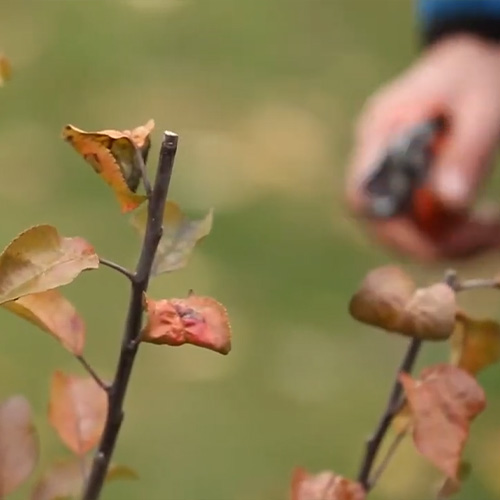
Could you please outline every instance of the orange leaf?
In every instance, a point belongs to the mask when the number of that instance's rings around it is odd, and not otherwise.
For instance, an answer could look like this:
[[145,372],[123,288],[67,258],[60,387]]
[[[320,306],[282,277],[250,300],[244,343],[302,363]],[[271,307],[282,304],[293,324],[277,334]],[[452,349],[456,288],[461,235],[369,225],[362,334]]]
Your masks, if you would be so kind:
[[3,303],[4,307],[19,316],[31,322],[55,337],[70,352],[78,356],[83,353],[85,338],[85,325],[83,320],[74,307],[58,290],[49,290],[47,291],[24,296],[14,301]]
[[445,474],[449,478],[458,480],[458,476],[462,452],[469,433],[470,422],[486,407],[486,401],[485,394],[483,390],[472,376],[460,368],[446,364],[440,364],[428,368],[422,371],[420,380],[415,380],[406,373],[400,374],[400,380],[404,388],[413,417],[413,439],[417,450]]
[[455,330],[450,339],[452,351],[451,358],[451,363],[463,369],[472,375],[475,375],[487,366],[496,362],[500,359],[500,326],[496,321],[490,320],[477,320],[470,318],[461,312],[457,314]]
[[23,296],[45,291],[56,288],[71,282],[84,270],[99,268],[99,259],[93,247],[83,239],[78,237],[70,238],[61,237],[56,229],[49,225],[39,225],[26,230],[15,238],[3,251],[0,255],[0,304],[11,301]]
[[14,396],[4,401],[0,406],[0,498],[3,498],[21,485],[32,473],[38,460],[38,440],[32,419],[32,413],[28,401],[22,396]]
[[447,339],[453,332],[457,307],[454,292],[448,285],[440,283],[424,288],[418,289],[408,275],[398,268],[393,266],[386,266],[371,271],[365,278],[360,288],[351,299],[349,307],[350,314],[359,321],[410,337],[437,341]]
[[49,412],[49,418],[50,422],[68,448],[78,455],[83,455],[93,448],[98,442],[102,434],[107,412],[107,396],[103,389],[90,377],[79,377],[65,374],[60,371],[56,371],[52,379]]
[[72,145],[75,149],[93,168],[113,190],[120,204],[122,212],[128,212],[136,208],[148,198],[135,193],[139,185],[144,161],[150,146],[149,135],[154,126],[154,121],[150,120],[147,124],[132,131],[121,132],[113,130],[107,130],[96,132],[87,132],[67,124],[63,131],[63,138]]
[[155,301],[146,299],[146,305],[148,320],[146,325],[142,332],[142,341],[157,344],[166,344],[172,346],[179,346],[185,344],[190,344],[216,351],[222,354],[228,354],[231,348],[231,330],[226,310],[221,304],[209,297],[191,295],[184,299],[175,299]]
[[462,484],[465,479],[469,476],[471,469],[471,465],[467,462],[460,462],[459,469],[458,473],[459,479],[449,478],[449,477],[444,479],[437,492],[436,499],[440,500],[448,498],[459,492]]
[[0,86],[3,86],[11,77],[12,70],[10,62],[7,57],[1,54],[0,55]]
[[294,471],[292,479],[291,496],[291,500],[364,500],[366,496],[366,492],[360,484],[329,471],[325,471],[314,475],[309,474],[303,469],[299,468]]

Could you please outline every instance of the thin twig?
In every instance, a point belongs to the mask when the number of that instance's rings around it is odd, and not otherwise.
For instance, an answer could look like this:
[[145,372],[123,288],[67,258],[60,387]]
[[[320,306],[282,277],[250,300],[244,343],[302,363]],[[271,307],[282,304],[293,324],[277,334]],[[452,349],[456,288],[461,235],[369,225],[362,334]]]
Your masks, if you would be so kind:
[[[405,402],[402,386],[398,378],[402,372],[411,373],[422,346],[422,340],[414,338],[410,342],[395,377],[392,388],[391,393],[382,416],[379,421],[374,433],[367,441],[358,476],[358,481],[367,492],[372,489],[376,481],[370,481],[371,472],[381,445],[394,417]],[[454,290],[456,291],[459,283],[456,272],[452,271],[447,271],[444,278],[444,282]]]
[[99,262],[103,265],[112,269],[120,273],[132,281],[136,278],[135,277],[133,273],[127,269],[116,263],[107,259],[100,257],[99,258]]
[[373,486],[369,480],[372,468],[378,453],[380,446],[391,423],[393,418],[401,406],[402,386],[399,380],[399,374],[403,372],[410,373],[412,370],[421,347],[422,343],[421,339],[412,339],[409,344],[399,368],[396,374],[391,393],[382,416],[373,435],[367,440],[366,445],[365,452],[358,477],[358,481],[365,489],[368,492]]
[[107,393],[109,392],[110,388],[111,387],[102,380],[102,379],[96,372],[83,356],[84,355],[75,355],[76,358],[81,364],[88,373],[101,388]]
[[371,489],[377,482],[387,467],[389,463],[396,451],[402,441],[407,434],[407,429],[397,433],[390,445],[384,457],[377,468],[374,472],[369,480],[369,488]]
[[139,345],[138,341],[142,324],[143,308],[143,294],[147,291],[154,259],[162,233],[162,217],[171,177],[178,139],[176,134],[166,131],[164,135],[155,182],[149,202],[147,223],[141,252],[136,269],[135,277],[131,284],[131,292],[125,328],[122,341],[120,354],[114,378],[109,394],[108,412],[104,429],[98,449],[94,456],[89,478],[85,485],[82,500],[95,500],[99,498],[124,416],[123,403]]

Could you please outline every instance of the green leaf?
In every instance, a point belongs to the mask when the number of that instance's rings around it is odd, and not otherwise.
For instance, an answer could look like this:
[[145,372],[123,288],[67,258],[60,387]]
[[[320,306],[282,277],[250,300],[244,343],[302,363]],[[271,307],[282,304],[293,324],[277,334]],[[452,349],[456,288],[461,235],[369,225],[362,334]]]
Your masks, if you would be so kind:
[[[213,212],[212,208],[202,219],[192,220],[183,214],[179,206],[175,202],[166,201],[163,217],[163,234],[158,247],[158,251],[153,265],[152,274],[156,275],[177,270],[185,267],[196,244],[209,234],[212,228],[213,220]],[[138,230],[141,235],[144,235],[147,221],[147,205],[132,215],[132,224]]]

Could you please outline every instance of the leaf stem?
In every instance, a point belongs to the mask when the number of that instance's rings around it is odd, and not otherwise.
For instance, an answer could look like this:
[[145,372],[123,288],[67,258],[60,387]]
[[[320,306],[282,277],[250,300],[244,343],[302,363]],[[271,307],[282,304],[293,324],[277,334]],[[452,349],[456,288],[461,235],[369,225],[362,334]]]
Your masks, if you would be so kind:
[[132,281],[136,278],[132,272],[118,264],[105,258],[99,257],[99,262],[103,265],[112,269],[120,273],[126,277],[131,281]]
[[84,357],[83,355],[75,355],[76,358],[88,373],[101,388],[108,394],[110,390],[110,386],[103,381],[102,379],[92,367]]
[[395,436],[388,449],[384,457],[377,468],[374,472],[369,480],[369,487],[372,488],[377,482],[387,467],[400,444],[403,440],[407,433],[407,429],[400,432]]
[[178,141],[178,135],[172,132],[165,131],[164,138],[160,151],[159,162],[154,185],[149,202],[147,223],[141,251],[134,278],[131,284],[131,291],[127,317],[121,347],[120,354],[114,378],[109,393],[109,399],[108,412],[104,429],[99,446],[94,456],[89,477],[85,485],[82,500],[97,500],[100,495],[124,416],[123,403],[139,345],[138,341],[142,324],[143,306],[143,294],[147,291],[154,259],[163,230],[162,223],[162,216],[167,195]]

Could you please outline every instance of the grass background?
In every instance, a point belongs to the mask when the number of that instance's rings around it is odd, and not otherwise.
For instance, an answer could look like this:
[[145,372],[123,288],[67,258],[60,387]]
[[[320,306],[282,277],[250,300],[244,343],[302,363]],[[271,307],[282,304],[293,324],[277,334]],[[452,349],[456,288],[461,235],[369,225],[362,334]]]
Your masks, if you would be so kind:
[[[357,324],[348,316],[346,303],[368,269],[397,259],[374,245],[346,213],[342,201],[344,171],[352,137],[352,125],[366,97],[382,83],[402,70],[416,54],[416,34],[410,1],[386,0],[86,0],[4,1],[0,3],[0,47],[13,62],[13,80],[0,91],[0,200],[3,214],[0,235],[4,245],[25,227],[46,222],[56,225],[64,235],[84,235],[104,257],[132,266],[137,256],[138,240],[107,188],[59,136],[66,122],[87,130],[130,128],[155,118],[153,161],[163,129],[176,130],[181,139],[170,196],[194,216],[213,206],[216,212],[213,233],[197,250],[188,269],[156,279],[151,290],[154,297],[184,296],[190,287],[227,305],[233,325],[233,352],[226,357],[188,347],[176,348],[142,347],[126,402],[126,417],[115,459],[138,470],[140,482],[109,484],[103,500],[285,500],[292,469],[299,464],[313,471],[330,469],[355,478],[364,440],[379,416],[405,342]],[[0,359],[0,398],[23,392],[33,404],[42,443],[41,471],[52,459],[69,456],[46,421],[50,375],[57,368],[80,374],[80,367],[50,338],[6,312],[1,312]],[[86,274],[64,289],[88,321],[87,356],[103,376],[112,376],[129,293],[122,277],[105,270]],[[466,453],[475,470],[457,499],[489,500],[500,496],[499,369],[491,368],[480,377],[490,396],[488,409],[476,422]],[[371,497],[375,499],[429,499],[438,475],[405,444]],[[498,295],[480,292],[461,299],[471,313],[500,317]],[[494,254],[458,268],[466,276],[488,275],[500,266]],[[404,263],[423,283],[440,278],[443,269]],[[446,358],[446,345],[425,349],[421,365]],[[12,497],[29,498],[29,484]]]

